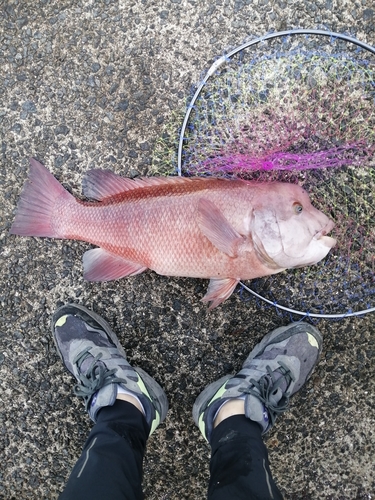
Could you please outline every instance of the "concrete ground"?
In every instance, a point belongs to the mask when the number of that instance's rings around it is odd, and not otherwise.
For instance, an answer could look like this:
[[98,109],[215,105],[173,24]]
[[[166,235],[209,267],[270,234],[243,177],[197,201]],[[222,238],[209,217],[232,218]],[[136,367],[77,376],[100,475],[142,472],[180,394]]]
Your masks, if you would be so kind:
[[[171,404],[167,420],[149,441],[145,464],[144,488],[146,500],[200,499],[205,497],[210,450],[191,420],[192,403],[205,385],[223,375],[237,371],[250,350],[270,329],[289,323],[289,318],[251,302],[242,302],[238,294],[210,313],[200,301],[206,288],[207,281],[161,277],[150,271],[134,278],[108,283],[83,282],[81,258],[88,245],[80,242],[16,237],[8,234],[20,192],[27,175],[29,156],[38,157],[59,180],[79,195],[82,175],[90,166],[109,168],[124,175],[147,174],[155,142],[173,113],[182,110],[192,85],[224,49],[237,45],[250,36],[295,27],[322,28],[353,34],[365,42],[375,45],[374,8],[366,1],[324,0],[216,0],[117,1],[113,0],[4,0],[0,2],[0,226],[1,232],[0,309],[0,499],[53,499],[61,491],[91,427],[81,402],[72,395],[72,378],[63,368],[52,343],[49,327],[50,317],[57,306],[72,300],[86,305],[105,317],[119,335],[132,363],[142,366],[164,386]],[[375,315],[361,318],[318,322],[325,343],[322,359],[311,380],[292,401],[291,410],[282,417],[266,439],[273,474],[286,499],[370,499],[375,497],[374,370]]]

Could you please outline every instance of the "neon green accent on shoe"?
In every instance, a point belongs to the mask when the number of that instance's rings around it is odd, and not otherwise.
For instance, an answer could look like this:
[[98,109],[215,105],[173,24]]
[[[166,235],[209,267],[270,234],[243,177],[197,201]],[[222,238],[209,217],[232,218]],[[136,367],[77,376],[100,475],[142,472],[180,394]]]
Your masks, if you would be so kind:
[[[221,398],[221,396],[225,393],[227,380],[225,382],[215,394],[209,402],[207,406],[208,406],[214,401]],[[207,441],[208,441],[205,430],[205,424],[203,420],[204,412],[202,412],[199,418],[198,425],[199,428],[202,434]]]
[[223,395],[226,390],[226,388],[227,380],[215,394],[211,400],[210,400],[209,404],[210,404],[215,400],[219,398]]
[[203,436],[208,443],[208,440],[206,436],[206,431],[205,433],[206,426],[203,419],[204,415],[204,413],[202,413],[199,418],[198,425],[200,431]]
[[143,394],[145,394],[151,401],[151,398],[145,385],[141,377],[138,374],[138,380],[137,384],[138,384]]
[[153,421],[151,426],[150,435],[154,432],[159,425],[160,423],[160,416],[158,412],[156,410],[156,415],[154,420]]
[[308,333],[307,334],[308,338],[308,342],[309,342],[311,346],[316,347],[318,350],[319,348],[319,347],[318,343],[316,339],[312,334]]
[[55,326],[60,327],[64,325],[68,316],[69,315],[66,315],[62,316],[56,321]]
[[[149,398],[150,402],[152,399],[141,377],[138,374],[138,382],[137,382],[140,388],[142,393]],[[160,417],[159,413],[155,410],[155,417],[151,425],[150,435],[154,432],[160,423]]]

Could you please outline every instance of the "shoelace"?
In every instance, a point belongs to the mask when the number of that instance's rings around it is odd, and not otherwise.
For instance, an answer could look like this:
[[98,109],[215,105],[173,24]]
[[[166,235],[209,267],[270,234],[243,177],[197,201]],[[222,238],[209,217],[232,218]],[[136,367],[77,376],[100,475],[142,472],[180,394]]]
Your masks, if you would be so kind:
[[[76,384],[73,389],[75,395],[82,397],[84,400],[86,411],[88,409],[91,398],[97,391],[106,386],[115,383],[127,383],[127,381],[121,378],[115,376],[116,368],[109,370],[107,368],[103,362],[99,362],[102,356],[102,352],[94,357],[90,352],[90,346],[76,356],[72,363],[77,365],[80,383]],[[82,366],[84,361],[89,358],[92,358],[92,361],[85,373],[82,372]]]
[[264,405],[268,412],[270,420],[270,424],[273,425],[277,416],[287,410],[289,403],[289,393],[281,388],[280,386],[286,382],[287,389],[290,385],[290,383],[295,381],[295,377],[291,371],[283,362],[279,361],[280,368],[278,369],[281,375],[277,380],[274,371],[272,371],[269,365],[266,366],[267,374],[262,377],[258,381],[254,379],[250,379],[250,383],[253,384],[254,388],[239,389],[244,393],[252,395],[258,398]]

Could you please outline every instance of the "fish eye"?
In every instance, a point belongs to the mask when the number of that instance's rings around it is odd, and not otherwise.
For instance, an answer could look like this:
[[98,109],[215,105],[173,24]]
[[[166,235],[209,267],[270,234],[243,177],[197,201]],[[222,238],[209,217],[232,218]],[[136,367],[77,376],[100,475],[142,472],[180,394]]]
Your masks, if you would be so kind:
[[296,214],[298,215],[299,214],[303,211],[303,207],[299,202],[295,202],[293,205],[293,209],[295,213]]

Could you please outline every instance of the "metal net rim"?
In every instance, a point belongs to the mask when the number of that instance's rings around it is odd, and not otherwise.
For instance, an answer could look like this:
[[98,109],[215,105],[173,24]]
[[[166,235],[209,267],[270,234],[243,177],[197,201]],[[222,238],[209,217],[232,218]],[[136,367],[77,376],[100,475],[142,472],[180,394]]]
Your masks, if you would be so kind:
[[370,308],[357,311],[348,311],[344,313],[337,314],[312,313],[308,311],[303,312],[296,309],[290,308],[274,302],[259,294],[240,281],[239,285],[248,292],[252,294],[253,296],[278,309],[293,315],[303,316],[305,318],[338,319],[342,319],[350,317],[358,317],[371,312],[375,312],[375,307]]

